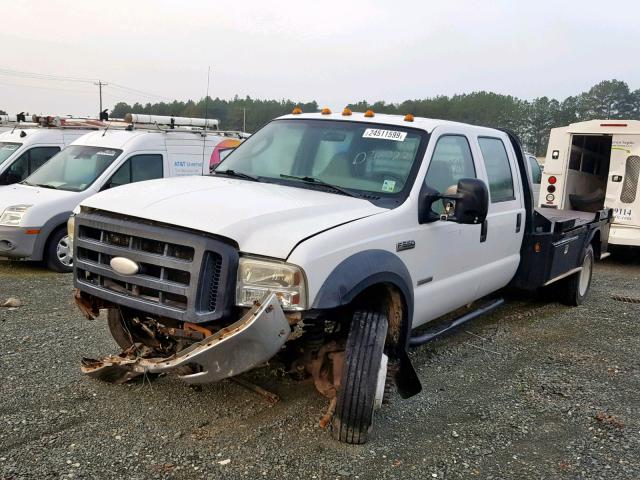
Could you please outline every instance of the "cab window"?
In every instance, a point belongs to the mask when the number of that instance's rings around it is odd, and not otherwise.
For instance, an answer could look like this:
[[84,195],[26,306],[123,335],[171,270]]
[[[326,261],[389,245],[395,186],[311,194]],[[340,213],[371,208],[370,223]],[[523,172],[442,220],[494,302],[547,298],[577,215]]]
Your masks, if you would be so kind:
[[58,152],[60,151],[60,147],[34,147],[22,153],[0,177],[0,185],[4,185],[16,183],[25,179],[39,168]]
[[481,137],[478,140],[484,161],[489,183],[490,198],[492,203],[508,201],[515,199],[512,173],[510,164],[506,149],[503,142],[499,138]]
[[159,178],[163,178],[163,157],[159,154],[142,154],[133,156],[125,161],[112,176],[106,184],[104,188],[112,188],[131,183]]
[[448,190],[456,187],[460,179],[465,178],[476,178],[476,172],[470,147],[467,138],[461,135],[446,135],[439,138],[434,150],[425,179],[425,183],[430,187],[443,194]]

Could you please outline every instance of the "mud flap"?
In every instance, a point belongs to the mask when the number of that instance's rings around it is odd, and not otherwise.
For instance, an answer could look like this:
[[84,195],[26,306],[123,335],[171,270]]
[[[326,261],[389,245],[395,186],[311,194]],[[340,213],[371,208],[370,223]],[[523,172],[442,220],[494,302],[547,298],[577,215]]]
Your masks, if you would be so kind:
[[413,366],[405,348],[401,348],[398,357],[400,363],[400,367],[396,377],[397,389],[400,396],[404,399],[411,397],[421,392],[422,388],[420,380]]

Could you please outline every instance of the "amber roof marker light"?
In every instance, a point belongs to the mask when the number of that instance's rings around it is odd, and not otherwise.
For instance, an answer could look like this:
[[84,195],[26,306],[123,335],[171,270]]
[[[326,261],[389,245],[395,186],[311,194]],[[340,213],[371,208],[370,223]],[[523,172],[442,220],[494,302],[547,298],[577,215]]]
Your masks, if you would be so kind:
[[298,115],[302,113],[302,109],[299,107],[295,107],[292,111],[291,113],[294,115]]
[[414,116],[411,114],[406,114],[404,118],[404,121],[409,122],[413,122],[414,120]]
[[321,112],[322,115],[330,115],[332,113],[330,109],[327,107],[326,107],[322,109]]
[[342,112],[342,115],[345,116],[350,116],[352,115],[352,111],[347,107],[345,107]]
[[367,110],[364,115],[365,118],[372,118],[376,115],[375,114],[373,110]]

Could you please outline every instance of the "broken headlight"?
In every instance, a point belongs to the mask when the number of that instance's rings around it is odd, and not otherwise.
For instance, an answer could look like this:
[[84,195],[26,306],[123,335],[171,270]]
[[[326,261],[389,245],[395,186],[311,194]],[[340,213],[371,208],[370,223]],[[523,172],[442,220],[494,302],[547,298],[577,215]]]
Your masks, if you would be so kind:
[[32,205],[13,205],[15,206],[10,206],[5,209],[0,216],[0,225],[9,226],[19,226],[26,212]]
[[291,311],[303,310],[307,308],[307,297],[305,276],[301,268],[291,264],[245,257],[240,258],[236,291],[236,302],[237,306],[252,307],[255,301],[261,300],[265,294],[269,291],[277,295],[284,311]]

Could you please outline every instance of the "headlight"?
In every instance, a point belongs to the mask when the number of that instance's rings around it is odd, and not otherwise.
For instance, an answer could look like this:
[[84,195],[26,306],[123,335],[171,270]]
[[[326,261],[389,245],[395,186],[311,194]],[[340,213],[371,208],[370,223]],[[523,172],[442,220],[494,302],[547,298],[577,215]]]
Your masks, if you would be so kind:
[[284,310],[289,311],[303,310],[307,308],[307,299],[306,284],[303,271],[298,267],[294,265],[250,258],[240,258],[239,264],[236,294],[236,304],[240,306],[251,307],[256,300],[260,300],[266,292],[271,291],[277,295]]
[[25,213],[33,205],[13,205],[15,206],[10,206],[5,209],[0,217],[0,225],[11,226],[19,226]]
[[67,233],[69,241],[70,246],[72,249],[73,245],[74,234],[75,224],[75,218],[76,214],[72,213],[67,222]]

